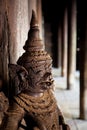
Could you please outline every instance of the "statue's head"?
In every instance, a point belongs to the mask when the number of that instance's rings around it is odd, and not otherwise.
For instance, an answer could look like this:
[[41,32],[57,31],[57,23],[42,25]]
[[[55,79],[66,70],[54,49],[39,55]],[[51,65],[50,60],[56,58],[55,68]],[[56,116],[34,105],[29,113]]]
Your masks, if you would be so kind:
[[50,56],[44,49],[44,45],[41,39],[40,40],[39,30],[39,26],[37,21],[36,16],[34,11],[32,11],[32,16],[30,25],[30,29],[28,33],[28,38],[23,48],[24,48],[25,52],[22,56],[18,59],[17,64],[23,66],[28,72],[28,81],[30,88],[31,91],[34,92],[43,92],[45,90],[53,88],[53,80],[51,70],[52,72],[52,60]]

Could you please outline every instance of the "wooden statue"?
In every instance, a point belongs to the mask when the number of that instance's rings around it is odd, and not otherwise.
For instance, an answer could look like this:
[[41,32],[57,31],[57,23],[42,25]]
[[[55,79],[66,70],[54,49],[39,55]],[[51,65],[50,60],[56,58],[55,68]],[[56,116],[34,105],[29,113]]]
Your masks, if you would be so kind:
[[39,26],[37,21],[36,16],[34,11],[32,11],[32,16],[30,25],[30,29],[28,33],[28,38],[24,47],[25,51],[25,53],[18,59],[17,64],[18,65],[11,64],[9,65],[9,69],[11,82],[11,86],[10,90],[11,96],[10,94],[11,99],[9,108],[5,115],[5,117],[1,126],[2,130],[70,130],[69,125],[65,124],[63,116],[57,104],[53,91],[54,84],[52,74],[52,60],[48,53],[43,49],[43,44],[41,38],[40,40],[39,31]]

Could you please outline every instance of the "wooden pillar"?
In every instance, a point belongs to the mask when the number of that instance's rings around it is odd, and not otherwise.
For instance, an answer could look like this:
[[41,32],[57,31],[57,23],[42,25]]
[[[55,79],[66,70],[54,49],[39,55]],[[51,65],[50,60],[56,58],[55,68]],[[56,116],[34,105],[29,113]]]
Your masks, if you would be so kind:
[[5,1],[1,0],[0,1],[0,75],[3,79],[5,84],[6,85],[8,81],[8,70],[9,56],[9,28],[7,14],[6,9],[6,5]]
[[24,3],[23,0],[17,0],[13,1],[9,0],[5,0],[6,2],[6,8],[8,20],[9,27],[10,33],[10,39],[9,44],[10,50],[9,48],[10,54],[10,62],[12,63],[16,63],[16,62],[18,58],[23,52],[24,50],[23,51],[23,46],[25,42],[26,38],[27,40],[27,35],[26,35],[28,32],[29,25],[28,16],[28,0],[26,0]]
[[1,25],[0,30],[0,74],[3,78],[6,83],[5,87],[7,86],[8,78],[9,77],[8,74],[8,64],[11,63],[16,63],[16,62],[18,58],[23,52],[23,46],[27,38],[27,35],[26,35],[28,32],[29,27],[28,24],[29,24],[28,17],[28,0],[25,1],[25,2],[22,0],[14,0],[16,1],[8,0],[0,0],[0,27]]
[[77,30],[76,25],[76,0],[72,0],[71,5],[72,6],[69,5],[70,8],[69,13],[70,11],[69,18],[69,27],[68,32],[69,30],[69,36],[68,34],[69,39],[67,40],[69,40],[68,47],[68,61],[67,76],[67,89],[71,89],[74,84],[75,75],[76,67],[76,41],[77,43],[76,38],[76,28]]
[[[80,118],[83,119],[87,120],[87,20],[84,21],[86,21],[85,25],[86,25],[82,31],[82,32],[84,35],[82,41],[81,39],[81,43],[80,46],[81,44],[80,51]],[[84,33],[85,31],[85,35]]]
[[42,40],[42,1],[41,0],[37,0],[37,16],[40,29],[40,36]]
[[66,8],[64,13],[63,24],[63,44],[62,42],[63,46],[63,52],[62,56],[63,54],[62,58],[63,56],[62,65],[62,76],[65,76],[66,78],[67,74],[67,52],[68,38],[68,22],[67,24],[68,21],[67,16],[68,18],[67,13],[67,8]]
[[32,14],[32,8],[37,14],[37,7],[36,9],[37,5],[37,0],[28,0],[28,10],[29,14],[28,12],[29,16],[29,29],[30,27],[30,22]]
[[[43,44],[46,43],[44,41],[44,30],[43,23],[42,10],[42,1],[41,0],[37,0],[37,16],[40,29],[40,37],[43,41]],[[43,47],[44,49],[45,47],[45,45],[43,45]]]
[[62,64],[62,25],[60,21],[58,28],[58,61],[57,59],[58,63],[57,62],[58,66],[57,64],[58,68],[62,69],[61,68]]

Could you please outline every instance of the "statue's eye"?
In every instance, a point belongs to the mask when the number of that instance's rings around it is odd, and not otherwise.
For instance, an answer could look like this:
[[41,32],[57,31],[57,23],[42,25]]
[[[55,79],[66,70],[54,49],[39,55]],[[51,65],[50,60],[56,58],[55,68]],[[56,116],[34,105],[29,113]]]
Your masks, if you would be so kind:
[[51,85],[51,82],[46,82],[46,85],[49,86]]

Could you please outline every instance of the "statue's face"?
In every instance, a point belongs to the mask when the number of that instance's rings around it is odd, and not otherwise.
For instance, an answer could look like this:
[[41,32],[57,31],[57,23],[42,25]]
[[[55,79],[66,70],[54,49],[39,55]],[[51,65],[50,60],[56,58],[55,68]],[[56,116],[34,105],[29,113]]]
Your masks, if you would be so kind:
[[43,65],[39,64],[41,65],[38,64],[37,68],[35,67],[36,68],[30,67],[29,66],[28,73],[28,77],[29,85],[32,86],[30,87],[34,89],[31,91],[38,92],[43,92],[48,89],[52,89],[53,87],[53,79],[51,71],[51,64],[47,65],[49,64],[46,65],[42,64]]
[[53,87],[53,80],[52,73],[50,72],[46,72],[43,76],[40,81],[37,85],[40,89],[40,91],[43,91],[48,89],[52,89]]

